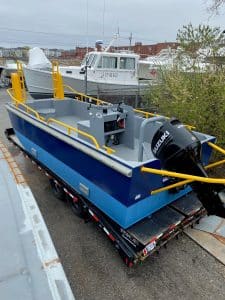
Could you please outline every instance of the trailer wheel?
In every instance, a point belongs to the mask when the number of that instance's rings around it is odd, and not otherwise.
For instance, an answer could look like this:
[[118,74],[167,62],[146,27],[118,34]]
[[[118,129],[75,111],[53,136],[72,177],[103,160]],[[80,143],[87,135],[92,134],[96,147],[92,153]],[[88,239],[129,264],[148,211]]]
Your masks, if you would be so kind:
[[73,199],[70,199],[70,205],[72,210],[75,215],[81,218],[85,217],[84,216],[84,210],[81,202],[78,197],[74,197]]
[[51,185],[54,196],[58,199],[62,201],[65,201],[66,199],[66,195],[62,187],[56,183],[53,179],[48,180],[50,181],[50,185]]

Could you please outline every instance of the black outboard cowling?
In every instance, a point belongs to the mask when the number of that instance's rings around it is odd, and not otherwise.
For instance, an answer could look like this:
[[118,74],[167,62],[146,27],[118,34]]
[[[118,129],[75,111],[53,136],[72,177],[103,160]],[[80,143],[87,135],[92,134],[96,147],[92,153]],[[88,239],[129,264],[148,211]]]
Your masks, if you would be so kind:
[[[163,169],[180,173],[190,174],[195,176],[208,177],[208,176],[201,162],[201,141],[177,119],[172,119],[167,121],[161,126],[153,137],[152,142],[152,151],[156,158],[160,160]],[[209,214],[213,214],[225,218],[225,186],[220,184],[211,184],[196,182],[189,183],[197,194],[199,199]]]

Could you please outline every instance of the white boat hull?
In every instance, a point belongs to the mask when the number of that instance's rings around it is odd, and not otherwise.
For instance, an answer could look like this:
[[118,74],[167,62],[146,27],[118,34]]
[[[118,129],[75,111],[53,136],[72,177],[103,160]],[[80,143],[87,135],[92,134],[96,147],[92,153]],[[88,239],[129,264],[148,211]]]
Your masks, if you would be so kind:
[[[106,98],[112,96],[135,96],[142,95],[144,91],[148,86],[148,83],[140,84],[129,84],[107,83],[98,81],[94,81],[88,80],[87,85],[87,94],[89,95],[101,97]],[[49,71],[40,70],[28,68],[24,68],[24,72],[26,83],[28,90],[32,97],[37,98],[49,97],[53,95],[52,77],[52,73]],[[84,75],[79,78],[70,77],[64,75],[63,80],[64,84],[70,86],[78,92],[85,93],[85,86]],[[67,92],[65,89],[65,94],[71,94],[71,92]]]

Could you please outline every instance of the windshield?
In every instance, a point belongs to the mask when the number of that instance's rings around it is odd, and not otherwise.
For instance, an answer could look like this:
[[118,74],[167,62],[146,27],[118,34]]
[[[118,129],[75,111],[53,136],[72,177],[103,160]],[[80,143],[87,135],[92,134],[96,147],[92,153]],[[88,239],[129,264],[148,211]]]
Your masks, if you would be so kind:
[[98,55],[92,54],[86,54],[86,55],[83,60],[81,64],[82,65],[87,65],[88,67],[93,66],[96,60],[97,56]]

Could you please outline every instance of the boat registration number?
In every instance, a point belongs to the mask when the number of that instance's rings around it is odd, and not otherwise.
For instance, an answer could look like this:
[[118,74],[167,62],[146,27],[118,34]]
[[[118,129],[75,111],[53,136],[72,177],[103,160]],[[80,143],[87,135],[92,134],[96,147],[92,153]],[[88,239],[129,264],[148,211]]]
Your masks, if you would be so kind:
[[119,75],[115,72],[110,72],[106,71],[108,72],[103,72],[101,77],[104,78],[117,78],[118,76]]

